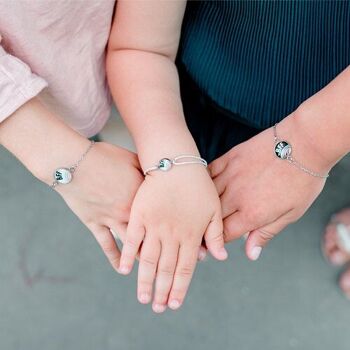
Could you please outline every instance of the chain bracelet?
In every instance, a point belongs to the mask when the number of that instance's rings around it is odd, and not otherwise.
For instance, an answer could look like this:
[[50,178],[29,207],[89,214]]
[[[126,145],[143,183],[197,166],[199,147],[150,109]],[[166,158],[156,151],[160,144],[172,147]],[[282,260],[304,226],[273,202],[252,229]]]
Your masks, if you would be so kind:
[[53,189],[60,184],[66,184],[70,183],[73,179],[73,174],[76,170],[80,163],[84,160],[86,156],[93,146],[95,142],[91,141],[88,148],[86,150],[75,164],[67,168],[65,167],[57,168],[54,173],[53,176],[54,180],[50,187]]
[[295,159],[292,155],[292,146],[286,141],[279,138],[277,134],[277,122],[273,127],[274,137],[274,141],[275,145],[274,150],[276,156],[281,159],[286,160],[300,170],[314,177],[323,178],[327,178],[329,177],[329,173],[326,174],[322,174],[311,170]]
[[[167,158],[163,158],[159,161],[157,165],[147,168],[144,172],[145,176],[149,174],[150,172],[158,170],[165,171],[167,171],[171,169],[173,165],[182,165],[195,164],[199,164],[204,166],[207,167],[207,161],[202,158],[198,156],[188,155],[181,155],[171,159]],[[188,160],[183,160],[186,159]]]

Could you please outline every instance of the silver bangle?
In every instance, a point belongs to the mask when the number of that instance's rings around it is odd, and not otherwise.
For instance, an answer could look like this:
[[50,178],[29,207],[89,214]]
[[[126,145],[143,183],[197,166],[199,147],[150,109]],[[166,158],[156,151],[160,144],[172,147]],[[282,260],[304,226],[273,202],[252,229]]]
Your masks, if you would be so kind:
[[70,183],[73,179],[73,174],[76,170],[79,164],[83,161],[87,154],[95,143],[94,141],[91,141],[89,146],[78,161],[73,165],[72,166],[67,168],[65,167],[61,167],[56,169],[53,175],[54,180],[51,186],[50,184],[50,186],[53,190],[57,185],[62,184],[66,184]]
[[149,174],[150,172],[158,170],[165,171],[169,171],[172,167],[173,165],[177,166],[178,165],[199,164],[204,166],[207,167],[207,161],[202,158],[198,156],[188,155],[181,155],[171,159],[167,158],[163,158],[159,161],[157,165],[147,168],[144,172],[145,176]]
[[275,155],[279,158],[283,160],[286,160],[300,170],[314,177],[323,178],[327,178],[329,177],[329,173],[325,174],[318,173],[309,169],[306,167],[292,156],[292,147],[290,143],[285,140],[280,139],[277,135],[277,123],[273,126],[274,138],[274,144],[275,142],[274,151]]

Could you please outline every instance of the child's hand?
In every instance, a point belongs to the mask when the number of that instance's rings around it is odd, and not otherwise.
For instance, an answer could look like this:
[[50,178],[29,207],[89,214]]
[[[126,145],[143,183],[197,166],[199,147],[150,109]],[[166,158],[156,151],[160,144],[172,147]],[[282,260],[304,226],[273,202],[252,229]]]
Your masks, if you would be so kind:
[[59,185],[55,188],[62,196],[69,207],[90,230],[93,234],[113,267],[117,270],[119,267],[120,253],[110,229],[117,233],[123,238],[129,219],[131,205],[135,195],[143,180],[136,154],[103,142],[99,142],[94,145],[84,160],[79,166],[71,183],[67,185]]
[[151,300],[153,283],[157,275],[153,305],[154,312],[163,312],[168,304],[170,308],[177,309],[183,303],[196,263],[203,236],[208,249],[215,258],[222,260],[227,259],[227,253],[224,247],[223,232],[220,203],[215,187],[206,169],[200,165],[177,166],[166,173],[156,171],[147,176],[137,193],[133,203],[125,243],[123,248],[119,271],[124,274],[128,274],[131,270],[136,256],[142,243],[138,276],[138,298],[141,303],[147,303]]

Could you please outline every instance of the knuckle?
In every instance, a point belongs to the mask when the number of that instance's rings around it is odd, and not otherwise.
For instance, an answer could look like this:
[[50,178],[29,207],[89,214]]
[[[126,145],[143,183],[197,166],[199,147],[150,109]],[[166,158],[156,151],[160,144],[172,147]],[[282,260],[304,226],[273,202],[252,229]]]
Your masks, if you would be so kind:
[[223,235],[222,232],[219,231],[215,233],[206,239],[207,243],[210,244],[217,243],[221,243],[222,239],[223,239]]
[[138,284],[138,288],[139,292],[147,292],[151,290],[153,285],[153,280],[148,280],[144,278],[141,278]]
[[262,229],[258,229],[260,239],[265,242],[267,242],[274,238],[275,234],[272,233]]
[[156,265],[156,259],[154,257],[148,256],[142,256],[141,254],[140,261],[141,264],[153,267]]
[[120,257],[118,255],[114,255],[109,257],[109,262],[110,262],[112,266],[116,266],[118,265],[120,261]]
[[130,248],[134,249],[138,249],[139,244],[134,237],[129,237],[131,236],[127,237],[126,241],[126,245]]
[[114,244],[108,241],[104,240],[103,240],[99,242],[102,249],[106,255],[111,255],[115,253],[116,252],[116,248]]
[[189,265],[179,266],[177,273],[176,273],[178,276],[188,278],[192,276],[193,269],[192,266]]
[[174,267],[169,265],[164,265],[166,266],[161,266],[159,269],[158,274],[163,276],[167,276],[168,277],[173,276],[174,272]]

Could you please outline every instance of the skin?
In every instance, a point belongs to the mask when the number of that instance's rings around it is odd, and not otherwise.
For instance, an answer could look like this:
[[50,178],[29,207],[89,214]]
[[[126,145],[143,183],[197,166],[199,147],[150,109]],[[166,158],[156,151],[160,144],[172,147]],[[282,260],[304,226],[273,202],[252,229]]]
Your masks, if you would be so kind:
[[[221,200],[224,222],[225,240],[230,241],[236,239],[249,231],[248,238],[246,242],[246,253],[250,259],[255,260],[259,257],[262,248],[275,236],[289,224],[299,219],[307,210],[322,190],[326,179],[315,178],[305,173],[288,163],[277,158],[273,153],[273,129],[267,129],[246,142],[235,147],[210,165],[211,172]],[[350,129],[350,120],[349,116],[350,106],[350,68],[348,67],[331,82],[317,93],[301,104],[299,108],[278,125],[278,135],[293,144],[293,154],[301,163],[306,165],[313,170],[322,174],[327,174],[331,169],[350,149],[349,133]],[[259,149],[258,156],[252,160],[251,155],[256,153]]]
[[[156,164],[163,157],[173,158],[178,155],[199,155],[198,150],[185,122],[180,96],[178,74],[174,63],[179,41],[181,24],[185,8],[185,2],[133,1],[118,1],[115,17],[109,41],[107,57],[107,75],[112,94],[120,112],[132,135],[136,145],[141,166],[145,169]],[[142,245],[138,274],[138,298],[141,303],[150,303],[154,291],[152,307],[155,312],[163,312],[167,306],[175,310],[183,304],[195,267],[200,246],[203,239],[212,255],[219,260],[227,259],[227,253],[224,246],[220,201],[214,185],[207,170],[201,164],[175,167],[167,173],[157,171],[147,176],[138,191],[132,206],[130,219],[122,253],[120,272],[124,274],[130,273],[137,253]]]
[[[96,143],[76,170],[73,181],[68,185],[59,185],[55,189],[60,195],[70,208],[89,229],[97,240],[114,269],[119,269],[120,252],[109,229],[110,228],[122,235],[125,234],[130,212],[131,205],[137,190],[143,180],[136,154],[105,143]],[[38,99],[34,98],[23,105],[7,119],[0,124],[0,143],[17,157],[28,169],[37,178],[48,185],[52,184],[52,174],[58,166],[74,164],[86,150],[90,141],[67,126],[55,115],[44,107]]]
[[[330,221],[325,229],[322,245],[323,252],[325,256],[332,265],[337,266],[343,266],[349,263],[350,259],[350,254],[343,248],[338,239],[336,225],[336,223],[341,223],[349,227],[350,227],[350,208],[346,208],[333,215]],[[340,287],[344,293],[344,295],[350,299],[350,269],[348,266],[340,276],[339,283]]]
[[[184,1],[168,2],[145,1],[141,2],[119,1],[114,25],[112,30],[107,64],[110,83],[114,97],[135,140],[139,153],[141,167],[146,168],[166,155],[170,157],[183,153],[197,154],[184,129],[181,104],[178,88],[178,78],[173,62],[176,55],[185,3]],[[267,129],[255,137],[235,147],[210,165],[210,171],[220,197],[224,224],[225,241],[229,242],[248,233],[246,252],[250,259],[255,260],[259,257],[263,247],[287,225],[299,219],[316,199],[324,187],[325,179],[310,176],[287,162],[276,158],[273,153],[273,129]],[[350,68],[347,68],[323,89],[305,101],[278,125],[278,135],[292,143],[294,157],[317,173],[327,174],[331,169],[350,149],[350,140],[348,136],[350,131]],[[158,174],[155,183],[149,181],[140,187],[141,195],[136,197],[132,211],[132,218],[142,217],[142,223],[128,229],[126,247],[122,257],[123,273],[129,273],[134,257],[144,236],[144,245],[151,241],[148,236],[160,237],[153,222],[160,223],[157,230],[175,232],[179,221],[186,217],[186,212],[177,209],[168,214],[166,205],[160,207],[152,201],[151,194],[156,193],[162,188],[162,174]],[[186,176],[180,171],[168,174],[167,179],[174,189],[198,181],[192,174],[185,171]],[[160,254],[158,249],[153,258],[152,273],[148,275],[148,293],[157,269],[156,265]],[[160,312],[165,310],[164,299],[156,292],[154,310]],[[144,270],[142,259],[139,271],[139,291],[143,291]],[[149,204],[158,211],[152,219],[148,214]],[[139,301],[148,302],[151,296],[143,299],[139,293]],[[170,289],[168,303],[170,307],[173,293]],[[172,201],[174,196],[167,197],[161,201],[166,204],[168,199]],[[203,227],[202,222],[197,222],[198,227]],[[171,240],[172,234],[167,234],[167,239]],[[188,285],[188,280],[183,291],[183,296]],[[182,218],[177,222],[173,217]],[[146,118],[147,122],[139,123]]]
[[350,227],[350,208],[346,208],[337,213],[333,215],[330,221],[325,229],[323,244],[323,251],[329,262],[333,265],[337,266],[341,266],[349,262],[350,258],[349,253],[344,250],[338,241],[337,235],[337,231],[336,227],[337,223],[341,223],[349,227]]

